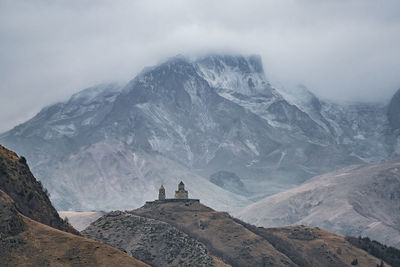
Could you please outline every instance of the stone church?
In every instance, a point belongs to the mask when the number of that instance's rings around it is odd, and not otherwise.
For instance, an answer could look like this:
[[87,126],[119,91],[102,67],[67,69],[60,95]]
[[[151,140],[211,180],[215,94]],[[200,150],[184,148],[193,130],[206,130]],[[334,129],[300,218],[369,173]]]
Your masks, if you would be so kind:
[[184,186],[185,186],[183,182],[181,181],[178,186],[178,190],[176,191],[175,192],[175,199],[188,199],[188,192],[189,191],[185,190]]
[[[189,199],[188,192],[189,191],[185,190],[185,186],[183,182],[181,181],[178,186],[178,190],[176,191],[175,192],[175,198],[173,199],[181,200],[185,200]],[[167,200],[166,197],[165,189],[162,184],[159,190],[159,195],[158,200],[163,201]]]

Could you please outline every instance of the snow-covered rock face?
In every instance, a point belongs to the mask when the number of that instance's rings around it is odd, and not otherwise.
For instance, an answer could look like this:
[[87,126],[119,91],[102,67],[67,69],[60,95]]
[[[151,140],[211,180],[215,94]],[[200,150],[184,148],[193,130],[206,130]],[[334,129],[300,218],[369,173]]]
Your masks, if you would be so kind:
[[242,219],[250,223],[262,226],[269,227],[299,224],[317,226],[329,231],[344,235],[359,236],[367,236],[388,245],[400,246],[400,159],[390,162],[360,166],[356,165],[334,172],[315,177],[300,186],[266,198],[245,208],[237,214]]
[[195,64],[201,75],[204,79],[208,81],[211,86],[218,89],[219,91],[227,94],[232,93],[241,94],[249,96],[254,95],[262,95],[271,96],[271,86],[266,80],[262,65],[261,58],[257,56],[252,56],[247,58],[243,57],[227,56],[219,56],[210,56],[202,58],[196,61]]
[[[177,181],[184,180],[191,192],[209,206],[223,210],[232,210],[247,204],[247,199],[256,200],[294,186],[315,175],[354,163],[384,159],[392,153],[385,140],[385,128],[388,123],[384,106],[372,104],[340,105],[320,100],[304,88],[291,93],[284,92],[272,87],[267,80],[259,57],[227,56],[214,55],[191,61],[183,57],[175,57],[159,65],[146,69],[125,86],[110,84],[90,88],[74,95],[67,101],[44,108],[36,117],[0,136],[1,143],[27,157],[35,175],[47,186],[58,209],[118,209],[139,207],[144,201],[155,198],[158,187],[162,182],[172,192]],[[230,182],[215,184],[208,181],[210,176],[221,171],[232,173],[232,177],[241,177],[239,182]]]

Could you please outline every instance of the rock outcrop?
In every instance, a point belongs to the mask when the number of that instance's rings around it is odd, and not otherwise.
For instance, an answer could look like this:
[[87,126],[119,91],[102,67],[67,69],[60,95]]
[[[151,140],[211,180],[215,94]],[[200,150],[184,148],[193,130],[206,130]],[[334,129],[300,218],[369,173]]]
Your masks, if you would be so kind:
[[0,189],[0,240],[4,240],[7,237],[11,236],[16,235],[24,230],[24,226],[23,222],[21,218],[18,214],[14,201],[6,194]]
[[215,266],[212,258],[203,244],[174,227],[164,222],[156,220],[138,216],[128,212],[115,211],[107,214],[91,224],[89,227],[82,232],[84,236],[112,246],[126,252],[132,256],[150,264],[156,266]]

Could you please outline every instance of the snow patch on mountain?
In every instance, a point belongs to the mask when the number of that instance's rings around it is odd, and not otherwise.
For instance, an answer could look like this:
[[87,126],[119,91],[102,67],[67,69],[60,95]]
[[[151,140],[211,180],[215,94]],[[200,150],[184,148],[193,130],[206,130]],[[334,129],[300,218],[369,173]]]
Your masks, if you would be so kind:
[[[193,61],[181,56],[172,58],[161,64],[146,69],[124,86],[109,84],[90,88],[76,94],[67,101],[44,108],[37,116],[0,136],[0,142],[26,157],[35,174],[51,192],[59,209],[96,208],[105,209],[129,207],[125,200],[134,205],[145,200],[149,191],[156,191],[163,177],[175,183],[182,176],[189,181],[202,181],[203,186],[193,192],[208,200],[210,206],[231,209],[249,202],[244,198],[237,199],[234,194],[227,194],[226,190],[215,191],[218,186],[203,179],[221,171],[227,171],[234,177],[240,177],[247,191],[249,199],[256,200],[295,186],[312,176],[351,164],[386,159],[393,151],[395,145],[387,145],[386,139],[387,121],[384,105],[371,104],[343,105],[320,100],[304,87],[293,93],[285,93],[271,86],[264,73],[260,57],[253,56],[211,55]],[[232,192],[242,191],[240,183],[232,182],[226,188]],[[397,135],[392,134],[391,144],[395,144]],[[98,194],[86,189],[98,187]],[[129,195],[125,189],[129,189],[135,194]],[[105,199],[96,203],[95,198]]]
[[228,92],[236,92],[245,95],[268,94],[269,84],[266,82],[265,75],[262,68],[261,58],[254,56],[247,57],[227,56],[220,56],[216,55],[214,56],[208,56],[197,60],[196,65],[203,77],[209,82],[212,87],[227,91]]

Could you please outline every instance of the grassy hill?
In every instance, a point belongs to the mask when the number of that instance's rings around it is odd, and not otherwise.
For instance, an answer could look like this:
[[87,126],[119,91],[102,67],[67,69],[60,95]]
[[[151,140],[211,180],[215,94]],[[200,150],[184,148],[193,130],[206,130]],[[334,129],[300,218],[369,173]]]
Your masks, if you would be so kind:
[[33,220],[19,213],[10,197],[0,190],[0,252],[1,266],[149,266],[129,256],[129,255],[107,245],[76,235],[58,230]]
[[330,233],[314,227],[297,226],[265,229],[265,228],[252,226],[233,218],[229,214],[215,211],[199,203],[168,202],[164,203],[150,203],[129,213],[155,219],[171,224],[189,235],[201,241],[213,255],[220,257],[223,261],[233,266],[352,266],[356,263],[360,266],[368,266],[375,267],[380,264],[381,260],[352,245],[341,236]]

